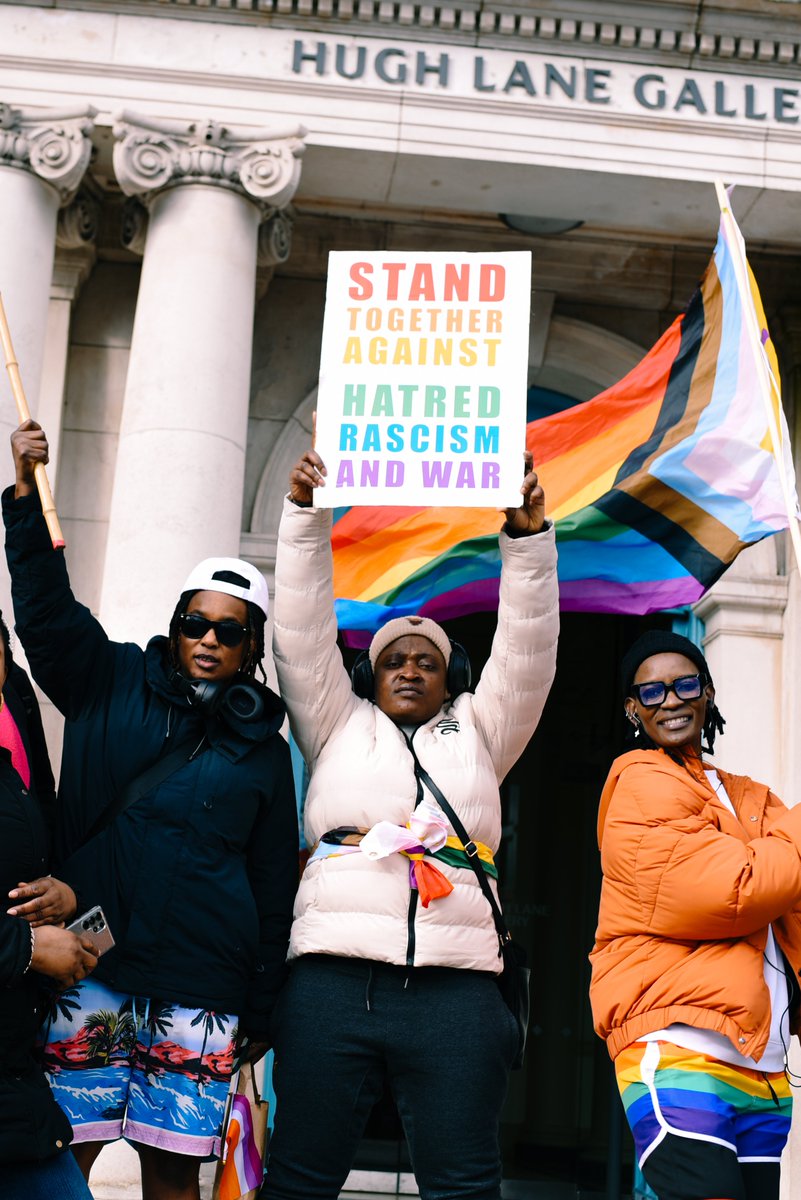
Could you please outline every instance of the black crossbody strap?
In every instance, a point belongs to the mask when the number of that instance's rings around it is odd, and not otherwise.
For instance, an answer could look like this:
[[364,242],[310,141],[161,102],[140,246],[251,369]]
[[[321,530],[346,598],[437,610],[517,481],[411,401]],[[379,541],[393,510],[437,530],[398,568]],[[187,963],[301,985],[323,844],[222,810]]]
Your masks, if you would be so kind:
[[99,816],[84,839],[82,845],[86,844],[110,825],[124,811],[207,748],[208,742],[204,735],[199,744],[194,736],[190,741],[185,740],[166,756],[158,759],[127,784],[118,795]]
[[490,906],[499,939],[502,945],[511,941],[511,935],[506,924],[501,910],[496,900],[476,847],[460,820],[440,789],[420,763],[412,748],[415,767],[415,775],[428,789],[449,820],[456,834],[461,841],[482,891]]

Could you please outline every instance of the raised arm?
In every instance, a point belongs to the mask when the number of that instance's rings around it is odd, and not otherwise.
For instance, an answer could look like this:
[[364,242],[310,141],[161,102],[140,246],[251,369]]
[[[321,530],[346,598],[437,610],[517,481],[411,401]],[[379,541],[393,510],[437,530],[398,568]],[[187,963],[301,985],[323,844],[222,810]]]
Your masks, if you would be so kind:
[[290,494],[285,501],[276,554],[276,590],[274,608],[273,650],[281,695],[287,708],[292,732],[310,768],[328,739],[346,720],[357,703],[337,645],[337,628],[334,610],[331,511],[313,506],[314,488],[324,485],[325,467],[316,451],[310,450],[303,455],[290,474]]
[[472,699],[475,716],[491,754],[498,779],[502,779],[525,748],[537,726],[554,677],[559,626],[559,609],[554,526],[545,520],[545,496],[532,465],[532,455],[526,451],[521,506],[506,510],[506,521],[499,535],[502,565],[497,626],[490,654]]
[[6,554],[11,581],[16,630],[25,649],[33,678],[66,717],[75,720],[100,701],[110,680],[113,664],[113,648],[102,628],[89,611],[76,600],[70,588],[63,551],[53,550],[35,487],[33,472],[36,462],[48,462],[47,438],[36,422],[24,422],[11,438],[17,484],[3,493],[2,502],[6,533]]

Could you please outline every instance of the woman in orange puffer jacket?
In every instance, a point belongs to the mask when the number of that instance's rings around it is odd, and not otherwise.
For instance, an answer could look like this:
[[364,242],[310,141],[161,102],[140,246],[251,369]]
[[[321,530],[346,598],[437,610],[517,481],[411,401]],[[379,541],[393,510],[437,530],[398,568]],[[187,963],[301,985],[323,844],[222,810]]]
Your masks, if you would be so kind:
[[662,1200],[779,1200],[779,1158],[789,1132],[792,1103],[786,1068],[790,1031],[795,1025],[801,952],[801,806],[790,812],[764,785],[719,771],[701,758],[723,726],[706,660],[690,640],[665,631],[651,631],[636,642],[621,664],[626,715],[634,728],[636,748],[615,760],[602,793],[598,826],[604,876],[592,966],[591,1000],[596,1031],[607,1041],[643,1175]]

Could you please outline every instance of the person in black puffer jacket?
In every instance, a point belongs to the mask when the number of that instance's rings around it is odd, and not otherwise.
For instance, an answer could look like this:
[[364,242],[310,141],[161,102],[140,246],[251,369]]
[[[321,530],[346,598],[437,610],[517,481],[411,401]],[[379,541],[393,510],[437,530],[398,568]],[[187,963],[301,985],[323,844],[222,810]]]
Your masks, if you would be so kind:
[[[88,975],[97,961],[91,942],[67,930],[3,910],[0,914],[0,1200],[52,1200],[91,1200],[90,1193],[68,1147],[73,1135],[68,1121],[52,1096],[33,1049],[44,995],[42,974],[59,986],[69,986]],[[0,896],[15,892],[21,876],[39,875],[46,870],[48,858],[46,816],[53,806],[53,782],[36,699],[26,674],[12,661],[7,627],[0,618],[0,858]]]
[[[280,734],[285,709],[277,696],[253,677],[263,655],[268,588],[259,571],[238,559],[205,560],[192,572],[179,598],[167,637],[153,637],[146,648],[111,642],[95,618],[71,594],[63,554],[51,546],[33,482],[34,464],[47,461],[47,439],[35,422],[25,422],[12,437],[17,482],[2,497],[17,632],[25,648],[33,677],[66,718],[56,833],[56,858],[61,876],[75,892],[79,911],[100,903],[117,945],[102,958],[94,978],[54,1009],[46,1038],[46,1070],[75,1130],[75,1155],[87,1174],[103,1143],[125,1135],[141,1154],[144,1200],[196,1198],[199,1159],[216,1152],[236,1035],[247,1042],[241,1056],[254,1061],[268,1049],[268,1020],[283,977],[298,869],[297,823],[289,748]],[[144,792],[109,821],[109,810],[147,769],[170,756],[179,758],[168,775],[139,789]],[[36,878],[19,892],[26,904],[42,904],[50,881]]]

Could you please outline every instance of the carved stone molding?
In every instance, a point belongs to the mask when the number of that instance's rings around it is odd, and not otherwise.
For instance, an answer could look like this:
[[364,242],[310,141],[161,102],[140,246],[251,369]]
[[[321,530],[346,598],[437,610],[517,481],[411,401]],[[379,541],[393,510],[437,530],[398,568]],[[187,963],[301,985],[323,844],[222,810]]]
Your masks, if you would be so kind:
[[258,252],[257,263],[259,268],[276,266],[285,263],[290,257],[292,237],[293,222],[290,216],[284,212],[276,212],[260,225],[258,233]]
[[[598,4],[596,0],[560,0],[559,4],[512,0],[441,0],[429,4],[410,0],[196,0],[207,19],[257,24],[276,19],[285,27],[325,32],[439,40],[445,42],[539,50],[555,44],[561,52],[582,55],[615,54],[676,62],[738,66],[767,65],[795,76],[801,57],[801,41],[796,14],[797,0],[767,5],[756,2],[702,7],[694,0],[648,5]],[[105,0],[118,11],[153,9],[192,20],[198,17],[189,0]]]
[[699,601],[693,607],[693,612],[706,624],[705,647],[723,633],[758,638],[780,639],[784,633],[783,617],[788,598],[788,577],[774,576],[766,578],[734,579],[723,578]]
[[97,253],[94,244],[86,243],[79,247],[67,249],[57,249],[55,259],[49,299],[65,301],[73,305],[83,285],[89,277],[95,264]]
[[119,184],[125,194],[139,197],[147,205],[154,195],[166,188],[197,183],[225,187],[245,195],[269,214],[290,202],[300,180],[300,157],[304,150],[305,127],[298,124],[260,130],[232,130],[213,121],[188,123],[150,118],[124,110],[115,119],[114,167]]
[[144,205],[135,197],[128,197],[124,203],[122,211],[121,242],[125,248],[140,256],[144,254],[147,235],[148,213]]
[[92,147],[90,139],[96,109],[89,105],[61,110],[23,110],[0,102],[0,165],[29,171],[57,192],[61,206],[69,205],[75,196],[91,159]]
[[56,248],[67,250],[78,249],[95,240],[99,225],[100,206],[97,198],[88,187],[80,187],[73,200],[59,211],[56,232]]

